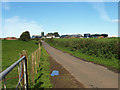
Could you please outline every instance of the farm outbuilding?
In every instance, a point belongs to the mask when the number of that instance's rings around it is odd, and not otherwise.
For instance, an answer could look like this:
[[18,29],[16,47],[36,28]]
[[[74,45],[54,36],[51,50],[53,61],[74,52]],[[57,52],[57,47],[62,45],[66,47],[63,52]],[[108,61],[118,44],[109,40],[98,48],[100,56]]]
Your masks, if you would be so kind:
[[98,38],[103,38],[108,37],[108,34],[92,34],[91,37]]
[[42,38],[42,36],[38,35],[34,35],[32,36],[33,40],[35,38]]
[[15,37],[6,37],[5,40],[17,40],[17,38]]
[[85,35],[84,33],[84,38],[90,38],[91,37],[90,33],[86,33]]
[[84,34],[84,38],[103,38],[108,37],[108,34],[94,34],[86,33],[88,34]]
[[79,38],[84,37],[80,34],[73,34],[71,35],[61,35],[60,39],[61,38]]

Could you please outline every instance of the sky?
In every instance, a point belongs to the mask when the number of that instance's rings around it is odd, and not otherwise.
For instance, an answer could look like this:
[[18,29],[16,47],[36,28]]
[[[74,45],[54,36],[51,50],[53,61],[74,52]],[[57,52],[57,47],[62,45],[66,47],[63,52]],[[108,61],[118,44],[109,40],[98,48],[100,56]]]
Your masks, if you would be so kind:
[[45,33],[46,34],[52,32],[57,32],[61,35],[68,34],[77,34],[92,33],[90,34],[100,33],[98,34],[104,33],[108,34],[110,36],[118,36],[118,24],[120,21],[119,19],[118,21],[118,2],[2,2],[2,34],[0,37],[17,37],[19,38],[22,32],[27,31],[29,31],[31,36],[34,35],[40,35],[43,30]]

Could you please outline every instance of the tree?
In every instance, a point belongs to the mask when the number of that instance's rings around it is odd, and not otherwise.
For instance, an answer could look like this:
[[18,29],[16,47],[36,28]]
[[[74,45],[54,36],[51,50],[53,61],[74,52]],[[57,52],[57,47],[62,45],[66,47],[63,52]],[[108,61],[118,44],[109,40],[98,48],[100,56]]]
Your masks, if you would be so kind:
[[29,31],[27,31],[23,32],[20,36],[20,40],[25,41],[29,41],[30,39],[30,35]]
[[54,32],[55,37],[59,37],[60,35],[59,36],[58,32]]
[[53,33],[48,33],[47,36],[53,36],[55,34]]

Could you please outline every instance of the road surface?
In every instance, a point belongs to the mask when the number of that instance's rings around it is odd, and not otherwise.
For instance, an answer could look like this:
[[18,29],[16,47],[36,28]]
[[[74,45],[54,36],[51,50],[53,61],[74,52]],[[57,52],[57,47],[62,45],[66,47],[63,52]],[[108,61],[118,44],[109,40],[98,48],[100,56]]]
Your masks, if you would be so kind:
[[87,88],[118,88],[118,73],[115,73],[102,66],[94,64],[93,63],[84,61],[77,58],[67,53],[65,53],[52,47],[45,42],[43,40],[42,43],[44,47],[51,56],[60,64],[72,75]]

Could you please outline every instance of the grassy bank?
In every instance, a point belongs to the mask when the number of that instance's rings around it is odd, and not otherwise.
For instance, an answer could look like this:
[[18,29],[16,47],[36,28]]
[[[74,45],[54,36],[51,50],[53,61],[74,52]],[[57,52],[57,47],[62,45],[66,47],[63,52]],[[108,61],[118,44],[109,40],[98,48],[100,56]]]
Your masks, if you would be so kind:
[[32,88],[51,88],[52,86],[52,84],[50,82],[50,69],[49,56],[45,49],[42,47],[41,48],[41,53],[39,65],[38,70],[37,68],[38,73],[35,77],[35,85],[32,86]]
[[120,68],[118,67],[119,57],[119,51],[118,53],[119,47],[118,38],[104,38],[98,39],[100,38],[94,39],[88,39],[86,38],[80,39],[81,38],[77,39],[79,38],[73,39],[66,39],[62,38],[64,39],[46,39],[44,40],[52,46],[61,50],[69,53],[75,56],[86,60],[89,61],[99,64],[103,65],[110,68],[116,69]]
[[[20,58],[19,53],[23,50],[27,50],[29,56],[34,50],[36,50],[38,47],[38,45],[34,43],[37,42],[32,40],[27,42],[16,40],[3,40],[2,43],[2,71],[9,67],[11,65],[15,62]],[[10,79],[6,80],[7,89],[8,88],[15,88],[17,84],[18,80],[19,79],[15,77],[18,76],[18,69],[17,67],[15,68],[7,75],[6,79],[8,78],[12,78],[14,79]]]

